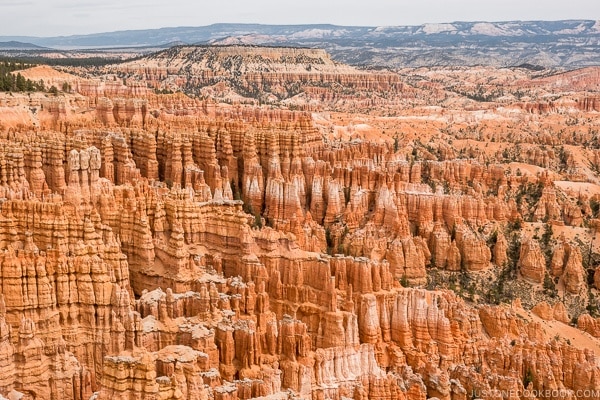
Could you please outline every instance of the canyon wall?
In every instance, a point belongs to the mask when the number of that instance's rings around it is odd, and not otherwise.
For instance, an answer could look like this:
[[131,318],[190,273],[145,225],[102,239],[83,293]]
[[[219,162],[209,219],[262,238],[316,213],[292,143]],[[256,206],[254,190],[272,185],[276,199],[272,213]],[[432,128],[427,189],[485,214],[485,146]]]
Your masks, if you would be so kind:
[[[473,110],[466,128],[455,113],[456,127],[438,126],[434,119],[415,119],[422,125],[400,125],[390,134],[389,118],[366,114],[350,126],[347,115],[327,115],[266,106],[230,105],[183,95],[150,93],[142,84],[80,82],[75,94],[3,98],[0,129],[0,395],[10,399],[158,399],[343,398],[465,400],[469,398],[529,397],[531,393],[556,390],[567,399],[598,389],[600,338],[595,292],[599,281],[593,240],[583,242],[597,226],[598,198],[592,167],[598,160],[597,150],[551,143],[553,139],[527,131],[517,139],[498,127],[488,138],[489,121]],[[276,58],[296,66],[272,79],[252,75],[250,82],[303,81],[297,64],[324,65],[335,73],[337,66],[320,51],[274,50],[258,52],[246,51],[241,55],[260,64]],[[322,72],[319,79],[355,90],[401,90],[399,75],[343,75],[345,66],[332,78]],[[148,67],[133,71],[142,82],[166,81],[179,72]],[[593,125],[573,137],[567,127],[561,134],[573,141],[594,141]],[[528,128],[539,115],[514,107],[496,112],[517,113]],[[574,108],[569,118],[590,118],[593,107]],[[226,49],[216,54],[226,60],[239,50]],[[367,132],[359,139],[335,135],[362,131]],[[359,121],[380,125],[368,132]],[[523,146],[514,155],[506,144]]]

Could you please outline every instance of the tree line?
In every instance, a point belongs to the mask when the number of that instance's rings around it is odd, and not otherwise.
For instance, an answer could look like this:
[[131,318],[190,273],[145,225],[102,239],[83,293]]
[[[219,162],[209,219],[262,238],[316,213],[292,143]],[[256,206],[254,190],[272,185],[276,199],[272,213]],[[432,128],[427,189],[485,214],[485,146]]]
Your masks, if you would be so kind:
[[[59,66],[82,67],[99,67],[111,64],[120,63],[131,60],[129,59],[125,60],[113,57],[100,57],[96,56],[77,58],[68,57],[64,58],[55,58],[36,55],[24,56],[20,55],[17,57],[6,56],[0,55],[0,63],[7,62],[18,64],[26,64],[30,66],[39,65]],[[130,59],[142,58],[142,56]]]
[[42,91],[46,91],[46,89],[43,81],[41,80],[37,82],[25,78],[20,73],[14,74],[12,72],[31,67],[35,65],[15,62],[0,61],[0,91],[9,92],[23,92]]

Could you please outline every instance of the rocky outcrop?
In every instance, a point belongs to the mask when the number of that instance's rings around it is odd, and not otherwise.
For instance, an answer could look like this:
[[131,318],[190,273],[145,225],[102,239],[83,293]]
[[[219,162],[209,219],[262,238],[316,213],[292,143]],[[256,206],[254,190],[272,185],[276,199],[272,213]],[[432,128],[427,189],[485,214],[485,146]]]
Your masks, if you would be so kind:
[[543,319],[549,321],[555,320],[567,324],[571,321],[563,303],[559,302],[552,306],[545,302],[541,302],[534,307],[531,311],[538,316]]
[[579,294],[584,287],[587,279],[587,275],[583,267],[582,260],[581,250],[575,245],[562,241],[555,247],[551,263],[551,274],[556,277],[561,277],[567,291],[572,294]]
[[456,228],[456,242],[459,249],[461,249],[461,266],[465,268],[468,271],[479,271],[488,268],[491,260],[491,252],[485,241],[469,230],[461,226],[461,227]]
[[493,261],[495,265],[500,266],[504,266],[508,259],[507,255],[508,245],[506,238],[502,232],[498,232],[496,235],[496,242],[493,248]]
[[561,211],[560,207],[557,202],[556,195],[555,191],[551,187],[546,187],[542,189],[542,194],[537,204],[534,216],[537,220],[545,220],[549,219],[554,220],[559,220],[561,217]]
[[586,273],[583,268],[582,263],[582,257],[579,248],[575,247],[571,247],[569,250],[562,278],[564,282],[566,291],[573,294],[579,294],[585,287],[586,277]]
[[582,314],[577,320],[577,324],[578,328],[586,332],[595,337],[600,337],[600,327],[598,319],[592,317],[588,314]]
[[535,283],[542,283],[546,272],[545,259],[541,251],[539,244],[534,240],[530,239],[521,243],[520,254],[518,263],[519,271],[522,277]]

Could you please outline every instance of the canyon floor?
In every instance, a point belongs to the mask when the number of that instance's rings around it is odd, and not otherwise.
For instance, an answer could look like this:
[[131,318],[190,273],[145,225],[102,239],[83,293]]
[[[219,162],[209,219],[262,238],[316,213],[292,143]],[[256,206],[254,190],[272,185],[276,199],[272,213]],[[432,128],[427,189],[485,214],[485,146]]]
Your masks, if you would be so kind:
[[55,68],[41,65],[13,72],[54,91],[0,93],[0,399],[130,400],[211,399],[217,400],[276,399],[470,400],[475,399],[594,398],[600,395],[600,66],[560,72],[536,68],[443,67],[372,70],[335,63],[324,50],[233,45],[229,46],[179,46],[118,64]]

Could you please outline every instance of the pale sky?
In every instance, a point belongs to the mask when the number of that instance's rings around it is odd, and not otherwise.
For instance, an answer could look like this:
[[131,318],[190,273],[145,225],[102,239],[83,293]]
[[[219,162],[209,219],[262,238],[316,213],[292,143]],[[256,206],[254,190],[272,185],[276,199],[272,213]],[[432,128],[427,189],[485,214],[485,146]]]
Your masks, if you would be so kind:
[[329,23],[339,25],[373,26],[390,25],[419,25],[425,23],[464,21],[549,20],[570,19],[600,19],[600,0],[379,0],[296,0],[292,2],[281,0],[213,0],[209,1],[191,0],[0,0],[0,36],[50,36],[84,34],[124,30],[182,26],[200,26],[226,22],[236,23],[297,24]]

